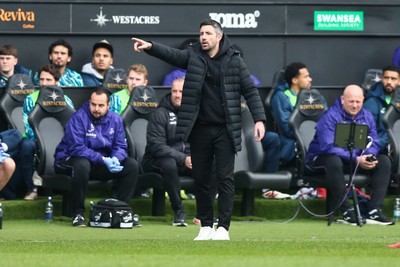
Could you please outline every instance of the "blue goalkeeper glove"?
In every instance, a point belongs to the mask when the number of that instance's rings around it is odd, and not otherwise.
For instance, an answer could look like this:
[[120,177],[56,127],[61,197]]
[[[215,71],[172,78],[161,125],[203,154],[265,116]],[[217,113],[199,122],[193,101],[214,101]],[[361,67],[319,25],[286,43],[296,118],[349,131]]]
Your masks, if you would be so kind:
[[116,163],[114,159],[113,161],[113,158],[107,157],[103,157],[103,161],[107,167],[108,169],[111,173],[115,173],[121,171],[123,168],[123,166],[121,166],[120,167],[119,162],[117,158],[114,158],[118,161]]
[[113,162],[116,166],[120,166],[121,165],[119,159],[116,157],[114,156],[111,158]]

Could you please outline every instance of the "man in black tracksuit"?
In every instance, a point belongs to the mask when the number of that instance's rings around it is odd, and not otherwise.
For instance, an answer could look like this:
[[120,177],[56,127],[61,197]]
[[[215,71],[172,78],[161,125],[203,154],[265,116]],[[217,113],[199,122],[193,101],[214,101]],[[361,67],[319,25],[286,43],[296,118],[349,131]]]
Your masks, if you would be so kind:
[[181,104],[184,78],[178,78],[172,82],[171,92],[162,98],[159,105],[152,115],[148,123],[147,130],[147,143],[142,163],[143,170],[151,172],[154,171],[161,174],[164,182],[164,187],[168,193],[172,208],[175,214],[173,226],[187,226],[185,219],[185,213],[180,196],[180,179],[179,175],[190,175],[192,167],[189,143],[177,140],[175,136],[177,119],[176,115]]
[[[260,141],[265,133],[264,123],[266,119],[263,105],[256,87],[252,81],[250,74],[239,52],[232,47],[232,43],[223,32],[220,24],[213,20],[207,20],[200,23],[199,42],[184,50],[175,49],[155,42],[149,42],[133,37],[135,52],[143,51],[176,66],[187,70],[185,79],[182,102],[179,112],[176,133],[177,137],[189,142],[191,146],[191,155],[193,166],[193,175],[196,187],[196,193],[197,215],[201,221],[202,226],[198,235],[194,240],[229,240],[229,230],[233,206],[234,188],[234,183],[233,179],[235,155],[241,148],[241,95],[245,99],[255,122],[254,134],[256,141]],[[213,228],[213,204],[212,191],[210,186],[212,167],[214,159],[218,185],[218,223],[217,232]]]

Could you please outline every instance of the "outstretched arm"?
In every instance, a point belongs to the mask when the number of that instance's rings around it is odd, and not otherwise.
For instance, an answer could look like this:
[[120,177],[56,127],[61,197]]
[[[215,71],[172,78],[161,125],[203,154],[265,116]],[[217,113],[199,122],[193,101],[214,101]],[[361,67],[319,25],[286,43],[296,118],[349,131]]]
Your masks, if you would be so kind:
[[152,48],[152,44],[151,42],[147,42],[141,39],[140,39],[133,37],[132,36],[132,41],[134,41],[134,46],[133,48],[135,52],[141,52],[143,50],[148,50]]

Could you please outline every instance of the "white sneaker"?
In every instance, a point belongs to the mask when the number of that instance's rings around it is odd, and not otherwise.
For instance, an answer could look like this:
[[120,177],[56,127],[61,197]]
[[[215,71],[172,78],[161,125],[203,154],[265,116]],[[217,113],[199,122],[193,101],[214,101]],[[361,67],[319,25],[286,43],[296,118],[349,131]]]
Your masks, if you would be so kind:
[[211,240],[213,239],[215,232],[214,228],[206,226],[207,227],[201,227],[198,235],[194,240],[196,241]]
[[215,234],[212,239],[213,240],[230,240],[229,233],[224,227],[218,227],[218,228],[215,233]]

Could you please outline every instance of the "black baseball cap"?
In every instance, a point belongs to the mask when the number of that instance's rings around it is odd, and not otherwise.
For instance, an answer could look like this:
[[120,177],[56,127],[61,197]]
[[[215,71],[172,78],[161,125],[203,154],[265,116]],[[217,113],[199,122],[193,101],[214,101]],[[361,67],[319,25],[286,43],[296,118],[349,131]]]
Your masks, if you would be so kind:
[[102,40],[94,44],[92,53],[93,55],[95,51],[99,48],[104,48],[108,50],[111,54],[113,57],[113,47],[108,41],[104,39],[105,40]]

